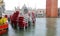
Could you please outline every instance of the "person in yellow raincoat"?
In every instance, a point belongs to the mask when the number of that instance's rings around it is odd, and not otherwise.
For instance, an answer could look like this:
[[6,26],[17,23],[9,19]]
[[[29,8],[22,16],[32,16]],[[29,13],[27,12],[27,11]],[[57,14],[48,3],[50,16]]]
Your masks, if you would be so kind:
[[7,22],[7,18],[4,17],[0,19],[0,25],[2,25]]

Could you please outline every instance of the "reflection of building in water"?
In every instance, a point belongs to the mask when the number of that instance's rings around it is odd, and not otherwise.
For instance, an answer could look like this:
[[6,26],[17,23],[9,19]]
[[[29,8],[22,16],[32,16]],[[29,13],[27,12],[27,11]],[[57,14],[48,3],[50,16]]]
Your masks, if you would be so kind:
[[55,36],[56,32],[56,18],[48,18],[46,19],[47,23],[46,21],[47,25],[46,23],[47,27],[47,36]]
[[0,17],[2,17],[3,12],[4,14],[5,9],[4,8],[4,4],[3,0],[0,0]]

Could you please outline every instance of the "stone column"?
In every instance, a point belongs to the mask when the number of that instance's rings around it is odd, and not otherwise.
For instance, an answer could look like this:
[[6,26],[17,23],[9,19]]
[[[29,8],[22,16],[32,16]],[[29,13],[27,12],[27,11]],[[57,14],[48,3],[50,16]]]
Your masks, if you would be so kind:
[[58,17],[58,0],[46,0],[46,17]]

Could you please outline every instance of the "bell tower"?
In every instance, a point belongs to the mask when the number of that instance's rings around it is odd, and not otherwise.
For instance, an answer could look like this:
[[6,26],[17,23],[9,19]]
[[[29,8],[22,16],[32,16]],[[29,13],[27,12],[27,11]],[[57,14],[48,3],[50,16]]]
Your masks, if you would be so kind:
[[58,0],[46,0],[46,17],[58,17]]

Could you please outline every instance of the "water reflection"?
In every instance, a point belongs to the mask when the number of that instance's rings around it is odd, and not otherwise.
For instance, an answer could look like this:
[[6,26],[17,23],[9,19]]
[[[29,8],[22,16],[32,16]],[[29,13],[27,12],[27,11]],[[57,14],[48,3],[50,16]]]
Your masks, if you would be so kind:
[[0,36],[60,36],[60,17],[59,19],[57,18],[38,18],[37,17],[35,26],[28,27],[28,28],[24,30],[22,29],[14,29],[9,23],[9,28],[8,33],[1,35]]
[[46,19],[47,23],[46,21],[47,25],[46,23],[47,31],[46,36],[55,36],[56,34],[56,18],[48,18]]
[[36,21],[35,33],[35,36],[46,36],[46,18],[37,18]]
[[[3,34],[3,36],[45,36],[46,34],[46,18],[37,18],[37,20],[35,26],[28,27],[28,28],[24,30],[20,29],[14,29],[9,23],[9,29],[7,34]],[[43,24],[43,22],[44,22],[44,23]]]
[[57,26],[56,31],[56,36],[60,36],[60,18],[57,18],[57,24],[56,28]]

